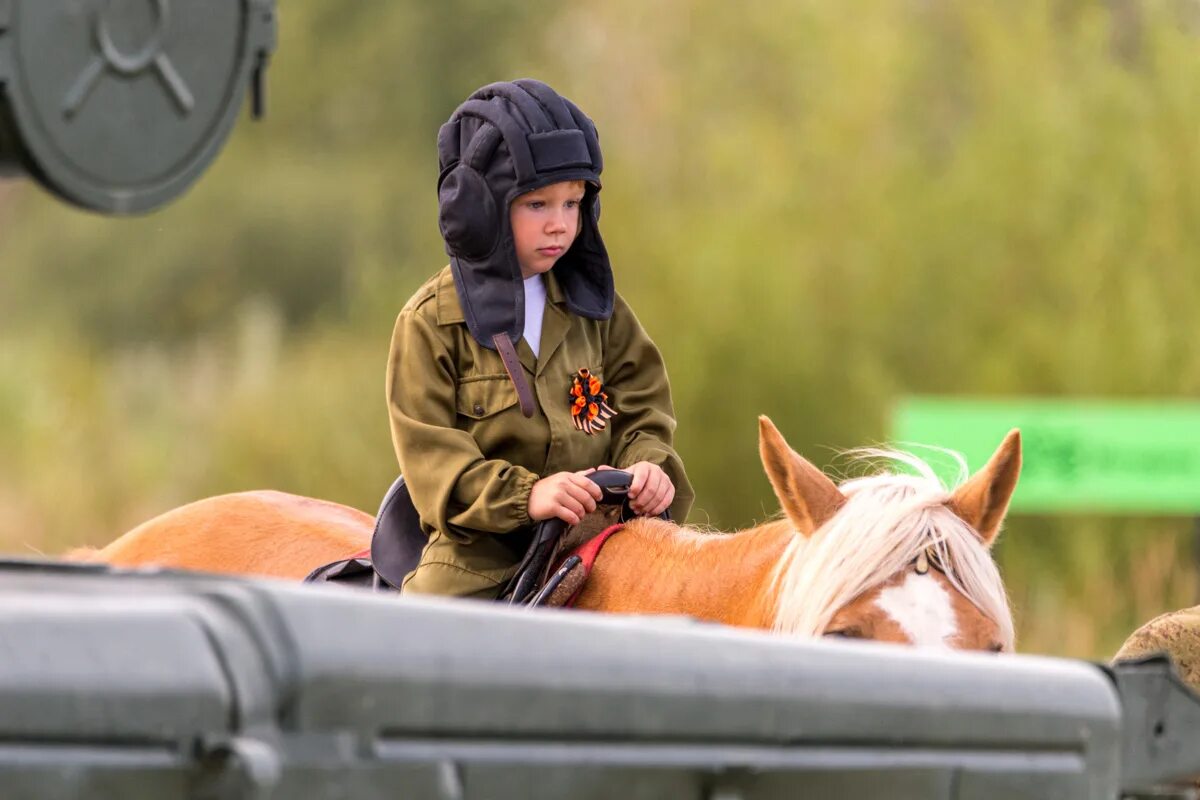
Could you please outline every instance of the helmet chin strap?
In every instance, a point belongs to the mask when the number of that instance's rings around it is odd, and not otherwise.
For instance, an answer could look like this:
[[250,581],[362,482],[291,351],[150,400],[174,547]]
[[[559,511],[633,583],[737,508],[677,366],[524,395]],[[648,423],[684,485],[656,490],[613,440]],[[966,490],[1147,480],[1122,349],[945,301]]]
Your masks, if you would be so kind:
[[535,408],[532,390],[525,376],[524,369],[508,336],[503,333],[497,333],[492,337],[492,341],[501,359],[505,369],[517,393],[519,404],[523,415],[527,418],[532,418]]

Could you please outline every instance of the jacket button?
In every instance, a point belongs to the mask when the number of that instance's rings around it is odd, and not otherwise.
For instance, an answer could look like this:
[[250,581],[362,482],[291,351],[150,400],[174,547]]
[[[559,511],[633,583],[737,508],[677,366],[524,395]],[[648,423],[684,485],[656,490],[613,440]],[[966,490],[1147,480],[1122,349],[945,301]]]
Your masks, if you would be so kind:
[[476,415],[480,415],[484,414],[485,410],[483,406],[479,404],[474,404],[473,411]]

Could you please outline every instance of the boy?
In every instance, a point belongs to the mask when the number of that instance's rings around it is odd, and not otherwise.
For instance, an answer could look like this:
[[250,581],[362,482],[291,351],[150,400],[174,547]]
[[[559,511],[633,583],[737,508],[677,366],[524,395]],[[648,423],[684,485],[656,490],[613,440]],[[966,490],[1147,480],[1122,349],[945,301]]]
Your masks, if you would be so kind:
[[404,580],[404,592],[496,598],[528,547],[535,522],[557,517],[572,525],[595,507],[600,490],[583,476],[597,466],[608,465],[634,473],[630,495],[635,512],[651,516],[669,508],[674,519],[685,519],[694,496],[672,442],[675,425],[668,382],[660,354],[614,287],[608,257],[598,227],[601,156],[595,126],[578,108],[540,81],[522,80],[485,86],[459,107],[439,132],[439,224],[451,262],[417,291],[400,312],[393,335],[387,375],[391,431],[401,469],[429,539],[416,570]]

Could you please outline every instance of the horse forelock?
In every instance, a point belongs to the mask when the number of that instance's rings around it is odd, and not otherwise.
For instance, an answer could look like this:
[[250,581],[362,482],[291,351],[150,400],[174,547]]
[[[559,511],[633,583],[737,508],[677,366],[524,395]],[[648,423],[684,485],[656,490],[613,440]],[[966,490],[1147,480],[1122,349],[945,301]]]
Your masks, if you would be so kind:
[[808,636],[820,636],[841,607],[905,569],[925,550],[932,548],[950,583],[986,617],[997,625],[1004,649],[1013,649],[1014,630],[1008,600],[996,564],[976,532],[946,505],[952,495],[925,463],[911,454],[872,450],[859,452],[859,456],[907,463],[918,475],[886,473],[846,481],[839,487],[848,500],[836,515],[808,538],[796,532],[779,562],[771,585],[776,594],[775,631]]

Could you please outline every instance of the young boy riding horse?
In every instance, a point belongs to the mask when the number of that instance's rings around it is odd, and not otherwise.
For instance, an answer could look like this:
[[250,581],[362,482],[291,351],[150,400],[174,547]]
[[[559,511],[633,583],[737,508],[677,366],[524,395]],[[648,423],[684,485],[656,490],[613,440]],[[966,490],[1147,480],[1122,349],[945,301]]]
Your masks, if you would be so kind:
[[[693,495],[671,441],[674,428],[668,384],[660,355],[614,287],[607,256],[597,228],[600,155],[594,126],[579,110],[539,82],[523,81],[484,87],[458,109],[441,131],[440,223],[452,263],[424,285],[400,312],[387,375],[392,429],[400,464],[428,543],[403,590],[487,598],[498,595],[530,543],[532,523],[556,517],[572,524],[593,508],[600,489],[584,474],[609,464],[633,472],[632,510],[650,516],[666,508],[683,521]],[[909,468],[836,484],[793,450],[765,416],[758,423],[762,463],[785,516],[738,532],[719,535],[656,519],[633,519],[605,547],[573,604],[587,611],[678,615],[794,636],[873,639],[964,650],[1012,651],[1013,620],[999,572],[991,554],[1020,472],[1020,435],[1012,430],[983,469],[956,488],[945,487],[930,467],[903,453],[878,453]],[[79,549],[66,557],[124,567],[157,566],[298,580],[324,564],[354,556],[370,545],[375,517],[337,503],[271,491],[250,491],[202,499],[148,520],[99,550]]]
[[513,575],[539,521],[556,518],[573,525],[595,508],[602,491],[585,475],[607,465],[632,473],[631,506],[636,513],[686,519],[694,495],[672,442],[675,423],[667,374],[660,353],[614,285],[609,258],[598,228],[601,155],[595,124],[572,103],[538,80],[485,85],[464,102],[439,131],[439,225],[451,263],[420,287],[399,313],[392,339],[387,384],[392,437],[402,473],[428,539],[417,567],[403,582],[404,592],[494,598]]

